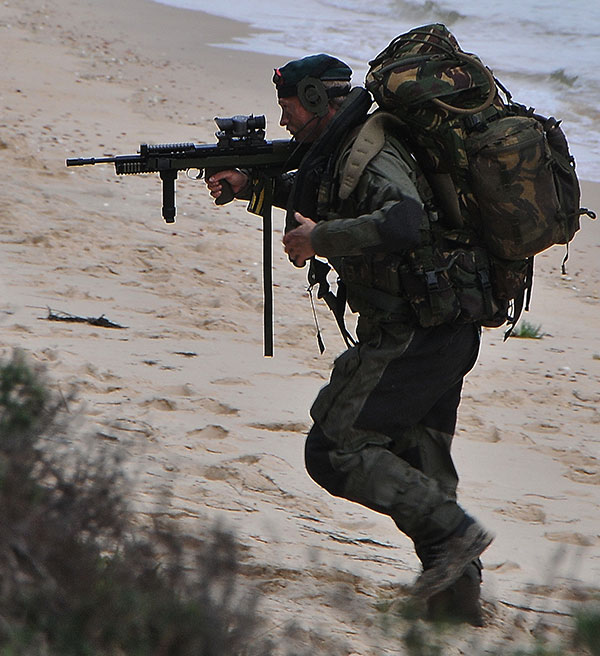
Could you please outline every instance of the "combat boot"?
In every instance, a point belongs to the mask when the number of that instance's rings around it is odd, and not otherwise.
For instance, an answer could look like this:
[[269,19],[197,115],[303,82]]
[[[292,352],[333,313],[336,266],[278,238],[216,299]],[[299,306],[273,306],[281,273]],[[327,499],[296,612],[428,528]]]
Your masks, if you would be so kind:
[[413,592],[415,598],[426,601],[451,587],[462,577],[470,563],[478,558],[493,540],[493,536],[473,519],[467,516],[453,534],[431,549],[433,556],[431,565],[423,571],[414,585]]
[[474,626],[484,626],[484,621],[480,599],[481,581],[481,565],[479,561],[474,561],[467,568],[460,578],[452,585],[427,599],[427,618],[432,621],[468,623]]

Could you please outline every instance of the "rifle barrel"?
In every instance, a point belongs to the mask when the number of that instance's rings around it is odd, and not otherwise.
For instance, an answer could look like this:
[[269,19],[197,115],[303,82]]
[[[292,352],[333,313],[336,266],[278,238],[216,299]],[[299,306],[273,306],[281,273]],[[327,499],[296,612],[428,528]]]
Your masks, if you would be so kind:
[[91,158],[70,158],[66,160],[66,166],[76,166],[93,165],[97,163],[114,163],[116,159],[112,157],[108,157],[100,158],[93,157]]

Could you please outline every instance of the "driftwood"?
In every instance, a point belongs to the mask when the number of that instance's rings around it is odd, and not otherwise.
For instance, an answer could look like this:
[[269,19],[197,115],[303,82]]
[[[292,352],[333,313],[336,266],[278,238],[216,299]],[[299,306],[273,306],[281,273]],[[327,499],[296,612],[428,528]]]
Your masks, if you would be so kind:
[[574,617],[573,613],[571,613],[564,611],[548,609],[538,608],[528,606],[509,602],[505,600],[500,599],[499,603],[510,608],[531,612],[538,614],[543,614],[567,617]]
[[47,320],[80,323],[86,323],[95,326],[110,328],[124,329],[126,327],[111,321],[103,315],[96,317],[83,317],[70,314],[66,312],[58,311],[54,311],[48,308],[48,313]]

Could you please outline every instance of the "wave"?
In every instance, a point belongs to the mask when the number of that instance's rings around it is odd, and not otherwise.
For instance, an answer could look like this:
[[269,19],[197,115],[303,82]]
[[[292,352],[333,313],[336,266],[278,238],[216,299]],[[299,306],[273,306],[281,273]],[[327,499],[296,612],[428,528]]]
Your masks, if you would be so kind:
[[184,6],[247,22],[254,28],[250,37],[238,41],[234,47],[268,53],[291,59],[326,50],[346,61],[355,71],[354,82],[360,84],[370,60],[399,34],[426,23],[441,22],[448,25],[465,51],[476,53],[510,91],[517,102],[533,106],[542,113],[565,119],[576,158],[583,164],[581,168],[589,179],[600,179],[600,164],[596,154],[600,148],[600,114],[597,109],[600,96],[600,80],[597,73],[597,62],[600,58],[600,34],[594,34],[600,22],[600,1],[579,0],[577,11],[565,5],[564,0],[538,0],[534,3],[521,0],[505,0],[501,3],[487,0],[374,0],[299,0],[285,4],[278,0],[233,0],[216,4],[210,0],[159,0],[167,4]]
[[566,73],[565,69],[557,69],[549,75],[550,80],[558,83],[568,87],[573,87],[579,79],[579,75],[570,75]]

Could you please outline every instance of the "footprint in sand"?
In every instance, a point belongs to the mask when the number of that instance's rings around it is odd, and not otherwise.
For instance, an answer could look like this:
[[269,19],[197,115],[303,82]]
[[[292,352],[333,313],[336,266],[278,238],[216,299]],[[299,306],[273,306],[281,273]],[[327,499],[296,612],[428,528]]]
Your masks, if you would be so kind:
[[553,452],[557,457],[556,459],[563,464],[568,465],[569,469],[564,475],[564,477],[577,483],[600,485],[600,460],[579,451],[553,450]]
[[187,432],[186,435],[191,438],[196,438],[214,440],[218,440],[226,438],[229,434],[229,431],[222,426],[212,424],[214,425],[208,425],[202,428],[198,428]]
[[506,573],[518,571],[522,568],[520,565],[514,561],[507,560],[501,563],[494,564],[486,563],[486,569],[499,573]]
[[596,485],[600,485],[600,471],[585,467],[575,467],[563,476],[574,482],[579,483]]
[[252,454],[247,455],[224,461],[219,464],[206,466],[199,471],[200,475],[210,481],[223,481],[237,489],[253,493],[258,492],[270,495],[274,495],[279,499],[289,496],[268,474],[264,473],[261,467],[263,456]]
[[244,378],[238,377],[226,377],[211,381],[211,384],[234,386],[237,385],[248,385],[250,384],[248,380]]
[[305,422],[273,422],[271,423],[253,423],[247,425],[251,428],[279,433],[284,432],[300,433],[304,434],[308,431],[309,427]]
[[584,547],[591,547],[600,543],[600,537],[596,536],[588,536],[580,533],[558,532],[544,533],[545,538],[553,542],[557,542]]
[[523,427],[524,430],[531,431],[539,433],[552,434],[556,434],[561,432],[561,428],[557,425],[546,422],[538,422],[536,423],[532,423],[524,424]]
[[239,414],[239,410],[221,402],[211,398],[204,398],[206,399],[201,399],[198,403],[199,406],[208,411],[218,415],[235,415]]
[[155,431],[151,425],[142,421],[125,418],[119,418],[104,424],[103,429],[98,431],[96,436],[104,440],[115,442],[127,442],[133,440],[138,440],[141,438],[156,443],[156,439],[154,435]]
[[177,403],[169,399],[163,398],[155,398],[148,400],[141,403],[141,407],[151,408],[163,411],[173,411],[177,410]]
[[194,395],[194,391],[193,387],[189,383],[185,383],[185,384],[166,387],[165,390],[167,392],[171,395],[185,397],[190,397]]
[[201,475],[205,478],[211,481],[225,481],[237,488],[239,485],[244,491],[268,493],[280,495],[284,493],[270,477],[258,471],[246,470],[242,470],[226,465],[204,467],[201,471]]
[[236,441],[227,439],[230,435],[230,431],[221,425],[217,424],[210,424],[205,426],[193,429],[186,432],[186,447],[191,450],[196,450],[200,449],[204,452],[222,455],[238,454],[238,449],[236,445]]
[[511,518],[530,523],[535,523],[544,524],[546,521],[546,516],[540,505],[536,504],[521,504],[514,502],[510,502],[507,506],[495,509],[494,512]]

